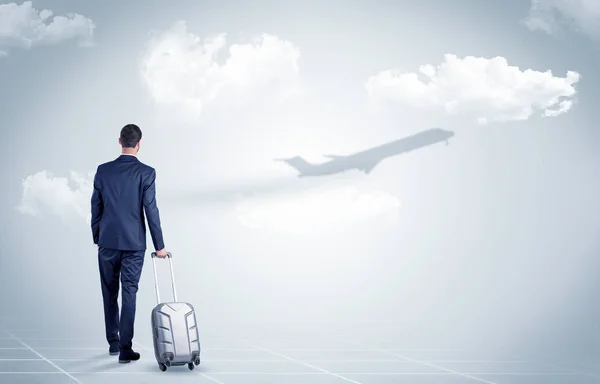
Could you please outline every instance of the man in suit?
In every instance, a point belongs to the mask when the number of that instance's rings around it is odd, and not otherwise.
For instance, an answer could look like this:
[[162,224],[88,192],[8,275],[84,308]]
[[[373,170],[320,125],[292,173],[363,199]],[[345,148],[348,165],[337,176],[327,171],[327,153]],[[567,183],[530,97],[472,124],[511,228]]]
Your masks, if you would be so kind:
[[[141,355],[132,349],[132,344],[136,306],[136,296],[143,265],[146,248],[146,239],[145,212],[157,257],[164,258],[168,255],[163,240],[159,214],[155,196],[155,169],[140,162],[137,158],[142,136],[140,128],[132,123],[122,127],[119,140],[123,153],[115,160],[99,165],[94,180],[94,187],[91,199],[91,226],[94,243],[98,245],[98,257],[104,309],[106,337],[109,344],[109,354],[119,356],[119,363],[128,363],[139,359]],[[122,291],[122,309],[119,317],[118,293],[120,276]]]

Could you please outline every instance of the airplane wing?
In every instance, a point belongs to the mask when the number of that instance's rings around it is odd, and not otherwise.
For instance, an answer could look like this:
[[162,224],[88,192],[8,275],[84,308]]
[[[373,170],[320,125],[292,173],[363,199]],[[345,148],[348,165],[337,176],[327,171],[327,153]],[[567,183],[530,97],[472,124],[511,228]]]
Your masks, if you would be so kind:
[[337,159],[341,159],[345,157],[345,156],[336,155],[326,154],[327,155],[323,155],[323,156],[334,160]]
[[380,161],[376,161],[359,168],[359,170],[363,171],[365,174],[369,174]]

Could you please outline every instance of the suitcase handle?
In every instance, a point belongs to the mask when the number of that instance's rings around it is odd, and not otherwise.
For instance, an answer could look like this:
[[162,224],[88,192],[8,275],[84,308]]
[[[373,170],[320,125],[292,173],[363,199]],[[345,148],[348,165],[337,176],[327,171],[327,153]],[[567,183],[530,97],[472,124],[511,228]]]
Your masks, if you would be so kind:
[[[153,263],[153,269],[156,295],[157,299],[157,304],[161,304],[160,298],[157,273],[156,270],[156,252],[152,252],[151,255]],[[177,295],[176,291],[174,274],[172,264],[172,256],[170,252],[167,252],[167,257],[169,261],[171,279],[172,283],[173,293],[174,302],[177,302]]]
[[[173,255],[169,252],[167,252],[167,258],[171,258],[172,256]],[[156,252],[152,252],[151,255],[152,258],[155,258],[156,256]]]

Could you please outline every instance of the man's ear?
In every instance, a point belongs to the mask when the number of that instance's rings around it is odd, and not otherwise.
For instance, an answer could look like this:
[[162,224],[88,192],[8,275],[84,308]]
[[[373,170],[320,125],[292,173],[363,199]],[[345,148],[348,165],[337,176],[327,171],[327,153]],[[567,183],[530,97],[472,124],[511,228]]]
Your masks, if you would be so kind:
[[119,145],[122,145],[122,142],[120,138],[118,140]]

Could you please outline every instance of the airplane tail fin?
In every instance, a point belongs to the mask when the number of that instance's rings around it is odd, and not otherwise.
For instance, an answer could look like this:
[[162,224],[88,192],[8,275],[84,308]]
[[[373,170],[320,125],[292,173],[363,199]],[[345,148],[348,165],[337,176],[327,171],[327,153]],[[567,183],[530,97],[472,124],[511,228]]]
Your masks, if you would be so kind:
[[302,174],[303,173],[304,173],[314,166],[314,165],[310,163],[301,157],[300,156],[296,156],[291,158],[287,158],[275,159],[276,161],[280,161],[284,162],[295,169]]

